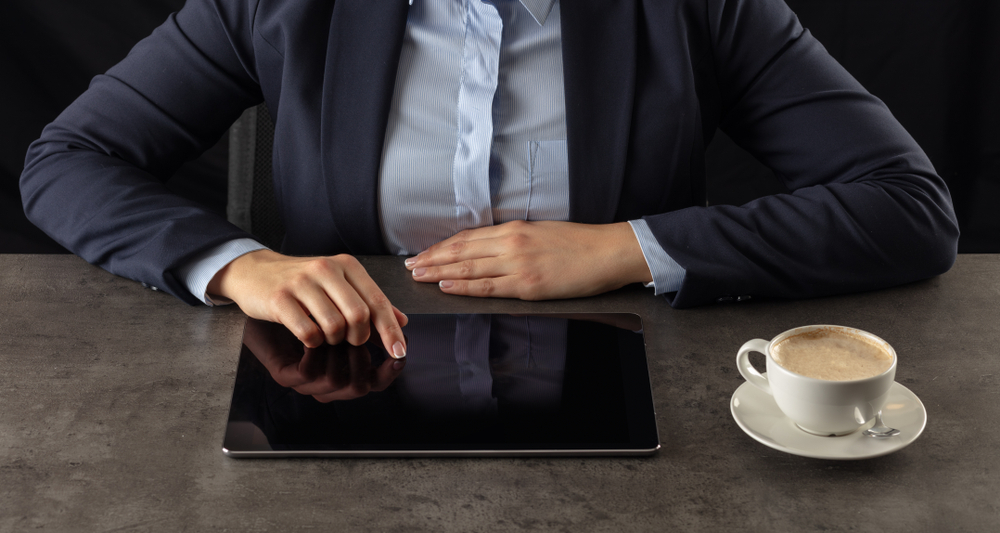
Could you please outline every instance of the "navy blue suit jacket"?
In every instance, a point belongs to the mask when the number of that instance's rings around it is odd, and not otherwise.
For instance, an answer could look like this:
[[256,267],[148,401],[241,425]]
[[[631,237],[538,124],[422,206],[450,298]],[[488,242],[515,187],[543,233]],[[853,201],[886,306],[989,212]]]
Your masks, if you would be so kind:
[[[923,152],[884,106],[832,59],[781,0],[565,0],[561,5],[572,221],[602,223],[645,217],[663,248],[688,271],[681,290],[670,298],[674,306],[690,306],[743,295],[805,297],[878,288],[925,278],[946,271],[955,259],[958,231],[947,188]],[[301,255],[385,253],[378,220],[376,183],[408,6],[407,0],[188,0],[187,5],[103,76],[50,126],[30,149],[20,186],[29,218],[74,253],[115,273],[154,285],[194,303],[173,272],[203,250],[245,234],[222,219],[167,192],[161,183],[178,165],[214,144],[245,108],[266,100],[275,122],[274,167],[276,194],[287,231],[284,252]],[[704,148],[718,127],[772,168],[794,194],[767,197],[742,206],[705,207]]]

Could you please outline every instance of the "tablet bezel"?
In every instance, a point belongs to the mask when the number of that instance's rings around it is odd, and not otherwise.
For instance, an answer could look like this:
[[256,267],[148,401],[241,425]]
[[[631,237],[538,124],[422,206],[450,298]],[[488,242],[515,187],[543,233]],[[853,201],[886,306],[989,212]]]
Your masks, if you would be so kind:
[[[619,357],[625,414],[628,424],[628,443],[624,445],[596,446],[580,443],[565,443],[550,447],[498,448],[480,447],[461,449],[423,449],[419,447],[391,449],[327,449],[277,450],[254,449],[253,440],[267,437],[251,422],[234,417],[238,384],[234,381],[234,392],[229,411],[222,452],[232,458],[329,457],[509,457],[558,456],[647,456],[655,453],[660,447],[650,383],[644,337],[641,330],[641,319],[633,313],[533,313],[526,316],[552,317],[592,321],[596,319],[609,323],[629,323],[637,325],[639,331],[634,331],[635,336],[619,337],[629,343],[633,352]],[[241,352],[238,365],[260,365],[246,346],[241,343]],[[426,313],[438,317],[452,313]],[[244,374],[237,369],[237,380]],[[251,445],[241,442],[250,438]],[[272,379],[264,371],[265,379]]]

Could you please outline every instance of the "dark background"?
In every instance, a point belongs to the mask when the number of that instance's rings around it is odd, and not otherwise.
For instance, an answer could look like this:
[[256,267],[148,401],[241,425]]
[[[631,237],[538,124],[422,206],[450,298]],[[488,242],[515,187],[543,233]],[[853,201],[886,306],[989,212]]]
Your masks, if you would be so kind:
[[[168,15],[183,6],[185,0],[0,0],[0,102],[4,102],[0,127],[0,253],[57,253],[66,251],[30,223],[24,215],[17,184],[29,144],[39,137],[42,129],[87,88],[92,77],[105,71],[125,57],[133,45],[162,23]],[[224,138],[198,160],[182,166],[167,185],[177,193],[200,201],[215,211],[225,214],[227,177],[228,139]]]
[[[1000,38],[995,30],[1000,22],[1000,2],[993,0],[786,0],[823,44],[867,89],[883,100],[921,145],[950,187],[962,231],[960,253],[1000,252],[1000,153]],[[185,0],[0,0],[0,101],[4,102],[0,130],[0,253],[56,253],[65,251],[25,219],[17,186],[27,147],[59,112],[84,91],[93,76],[104,71],[124,57],[132,46],[183,4]],[[708,150],[709,201],[714,204],[738,204],[784,189],[768,170],[720,134]],[[220,213],[225,212],[227,142],[226,138],[201,158],[182,167],[167,184],[178,193],[199,200]]]

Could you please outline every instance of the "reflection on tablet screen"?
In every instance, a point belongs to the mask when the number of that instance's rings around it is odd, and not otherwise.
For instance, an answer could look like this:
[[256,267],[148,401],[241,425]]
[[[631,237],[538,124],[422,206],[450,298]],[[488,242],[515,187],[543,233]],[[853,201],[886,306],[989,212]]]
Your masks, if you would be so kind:
[[639,317],[628,314],[573,315],[413,314],[404,330],[407,341],[407,357],[397,361],[388,356],[376,334],[361,347],[344,343],[308,349],[281,325],[248,319],[223,451],[232,456],[349,455],[629,455],[653,453],[658,443]]

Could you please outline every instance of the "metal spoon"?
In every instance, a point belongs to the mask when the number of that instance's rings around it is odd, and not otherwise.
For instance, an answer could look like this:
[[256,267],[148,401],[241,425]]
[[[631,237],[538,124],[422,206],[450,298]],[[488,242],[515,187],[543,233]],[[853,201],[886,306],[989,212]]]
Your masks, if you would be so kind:
[[863,435],[876,438],[884,438],[896,436],[901,432],[897,429],[891,428],[885,425],[882,420],[882,414],[881,410],[876,413],[875,423],[871,428],[867,429],[863,432]]

